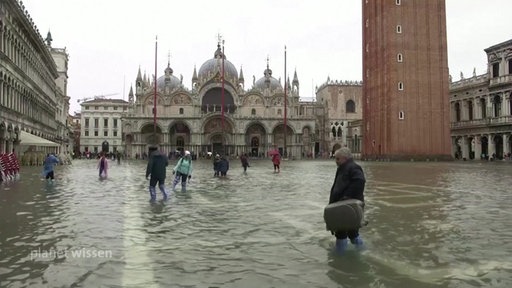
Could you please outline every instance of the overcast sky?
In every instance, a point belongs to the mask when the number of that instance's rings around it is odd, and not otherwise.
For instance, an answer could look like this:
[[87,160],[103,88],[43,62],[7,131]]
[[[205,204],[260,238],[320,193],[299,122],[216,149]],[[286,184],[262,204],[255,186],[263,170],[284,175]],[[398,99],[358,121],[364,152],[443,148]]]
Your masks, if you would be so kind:
[[[263,76],[267,55],[275,78],[284,78],[284,46],[287,45],[287,73],[291,78],[296,68],[299,77],[301,97],[310,98],[314,96],[314,87],[323,84],[328,77],[339,80],[362,80],[361,0],[327,0],[305,1],[290,0],[230,1],[225,0],[215,1],[202,0],[180,1],[151,0],[143,1],[105,0],[23,0],[25,6],[44,38],[50,29],[53,39],[53,47],[66,48],[70,56],[69,67],[68,94],[72,97],[70,114],[80,109],[77,99],[97,95],[118,94],[109,98],[127,99],[130,86],[134,83],[139,66],[150,76],[154,75],[155,36],[158,36],[158,76],[162,75],[167,64],[169,50],[171,67],[178,78],[182,75],[185,86],[190,88],[194,65],[198,68],[207,60],[213,58],[217,43],[217,34],[221,34],[225,42],[225,54],[238,70],[243,67],[246,88],[251,88],[254,74],[257,80]],[[512,30],[509,25],[512,0],[446,0],[447,12],[449,69],[454,81],[459,80],[461,70],[467,78],[475,67],[478,75],[486,72],[486,56],[483,49],[498,43],[512,39]]]

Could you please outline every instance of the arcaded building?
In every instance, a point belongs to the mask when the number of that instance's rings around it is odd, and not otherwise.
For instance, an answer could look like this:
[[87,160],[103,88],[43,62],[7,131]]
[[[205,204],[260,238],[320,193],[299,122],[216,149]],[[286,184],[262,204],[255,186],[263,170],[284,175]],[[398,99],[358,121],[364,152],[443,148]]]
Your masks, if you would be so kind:
[[336,150],[342,147],[349,147],[353,153],[360,153],[362,142],[362,132],[360,127],[354,124],[361,122],[363,109],[362,100],[362,81],[346,81],[331,80],[329,77],[326,82],[319,86],[316,91],[316,99],[318,103],[324,106],[325,115],[324,117],[328,120],[325,127],[326,135],[318,134],[322,135],[326,142],[328,148],[324,150],[332,154]]
[[[129,92],[129,109],[122,119],[123,143],[124,149],[130,157],[146,152],[152,143],[159,143],[161,150],[167,153],[185,149],[201,155],[211,152],[232,155],[248,154],[263,157],[271,149],[278,148],[283,154],[285,150],[290,158],[299,159],[308,155],[316,155],[315,150],[321,146],[319,138],[314,136],[315,131],[322,131],[318,115],[323,115],[323,107],[313,102],[300,101],[298,73],[293,73],[293,78],[286,81],[275,77],[267,60],[267,67],[262,67],[262,75],[258,78],[253,76],[252,83],[247,85],[241,67],[239,72],[235,65],[225,56],[219,44],[216,49],[212,49],[212,58],[206,60],[197,71],[194,67],[190,88],[186,87],[182,78],[177,78],[169,62],[157,82],[156,105],[157,118],[155,131],[153,114],[155,91],[154,80],[142,75],[139,69],[135,82],[135,89]],[[286,125],[284,119],[286,101]],[[224,71],[224,81],[222,81],[222,71]]]
[[50,32],[44,40],[38,29],[21,1],[3,0],[0,3],[0,153],[9,152],[15,149],[16,153],[21,154],[26,150],[31,149],[44,152],[65,152],[72,149],[72,141],[68,127],[66,123],[69,107],[69,99],[67,95],[68,63],[68,55],[65,49],[53,48],[51,44],[52,40]]
[[447,52],[446,19],[445,0],[401,0],[373,1],[363,0],[363,108],[363,157],[371,159],[377,158],[394,160],[427,159],[433,160],[451,159],[449,87]]
[[471,76],[465,78],[461,71],[460,80],[451,83],[450,90],[452,153],[457,159],[510,159],[509,154],[512,150],[512,40],[508,40],[485,49],[488,61],[488,68],[485,74],[477,75],[475,70]]

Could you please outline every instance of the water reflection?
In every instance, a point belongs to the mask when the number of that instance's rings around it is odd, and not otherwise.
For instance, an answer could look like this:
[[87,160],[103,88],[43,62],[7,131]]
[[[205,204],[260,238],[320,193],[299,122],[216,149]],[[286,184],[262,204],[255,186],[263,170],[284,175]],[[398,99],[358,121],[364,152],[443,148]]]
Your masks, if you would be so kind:
[[[512,285],[512,245],[508,240],[512,235],[512,229],[508,226],[512,196],[508,191],[512,184],[510,163],[393,163],[371,162],[361,163],[367,175],[366,214],[370,224],[361,231],[367,247],[365,251],[350,249],[341,257],[332,253],[334,238],[325,230],[322,216],[335,170],[334,162],[285,162],[281,173],[274,175],[270,161],[254,161],[245,175],[240,164],[232,161],[228,179],[212,178],[211,161],[196,162],[194,175],[186,193],[175,192],[168,201],[149,202],[144,162],[124,162],[120,165],[112,165],[107,179],[98,179],[96,161],[75,161],[73,166],[58,166],[54,185],[40,180],[39,168],[24,168],[21,181],[0,185],[0,287],[143,287],[336,287],[474,287],[487,286],[504,287]],[[93,257],[71,254],[80,251],[111,254]],[[41,257],[44,251],[61,251],[59,255]]]

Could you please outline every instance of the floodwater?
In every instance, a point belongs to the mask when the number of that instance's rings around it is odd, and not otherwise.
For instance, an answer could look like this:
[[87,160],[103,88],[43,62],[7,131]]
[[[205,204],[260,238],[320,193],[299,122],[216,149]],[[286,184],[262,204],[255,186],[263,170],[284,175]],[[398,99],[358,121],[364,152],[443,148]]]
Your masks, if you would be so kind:
[[[213,178],[211,161],[194,161],[194,172],[186,193],[174,192],[168,201],[150,204],[145,177],[145,161],[111,162],[108,179],[100,180],[97,175],[97,162],[92,160],[75,160],[72,166],[57,166],[55,184],[48,184],[40,179],[40,167],[23,168],[20,181],[0,184],[0,287],[380,287],[512,287],[512,176],[512,162],[393,163],[375,162],[361,162],[367,177],[366,198],[366,215],[369,225],[360,231],[367,247],[363,252],[351,248],[341,257],[332,253],[335,238],[327,232],[323,221],[323,209],[327,202],[336,167],[334,161],[284,161],[281,173],[274,175],[271,160],[252,161],[248,173],[244,175],[239,161],[233,159],[227,179]],[[172,179],[169,168],[168,188]]]

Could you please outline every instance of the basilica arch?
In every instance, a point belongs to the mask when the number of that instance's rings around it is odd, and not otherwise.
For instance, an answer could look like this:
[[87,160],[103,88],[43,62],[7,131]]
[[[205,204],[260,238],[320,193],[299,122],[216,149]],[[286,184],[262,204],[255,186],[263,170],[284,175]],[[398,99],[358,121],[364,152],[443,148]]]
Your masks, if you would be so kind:
[[245,142],[249,152],[251,156],[256,157],[260,155],[260,153],[264,152],[264,149],[267,132],[263,124],[259,122],[251,122],[247,127],[245,134]]
[[[284,155],[284,132],[285,132],[284,128],[285,128],[284,124],[277,124],[272,131],[273,141],[274,146],[278,146],[277,147],[282,155]],[[286,151],[288,152],[292,149],[289,147],[294,146],[295,142],[292,142],[293,137],[295,134],[294,130],[289,126],[291,125],[285,125],[287,126],[286,135],[286,143],[287,147]]]
[[205,92],[202,98],[201,108],[202,112],[206,113],[211,112],[220,112],[221,110],[222,102],[224,102],[224,111],[227,113],[234,113],[236,109],[236,105],[234,99],[232,95],[228,89],[224,89],[224,101],[222,101],[222,89],[218,87],[214,87]]
[[312,137],[313,128],[308,125],[307,125],[302,128],[302,144],[303,142],[302,149],[302,156],[304,157],[308,155],[312,155],[313,151],[312,142]]
[[234,146],[232,142],[232,136],[234,129],[234,123],[232,123],[231,119],[227,117],[224,117],[224,122],[220,116],[215,116],[205,120],[202,128],[203,136],[203,140],[204,146],[202,150],[221,154],[226,154],[230,155],[234,153]]
[[147,123],[142,126],[140,130],[142,143],[143,142],[147,144],[156,144],[161,142],[162,138],[162,130],[161,128],[157,123],[156,128],[156,134],[155,136],[154,124],[150,123]]
[[172,151],[176,150],[181,151],[185,149],[185,147],[189,146],[191,142],[191,130],[188,124],[183,121],[174,121],[169,127],[169,143]]

